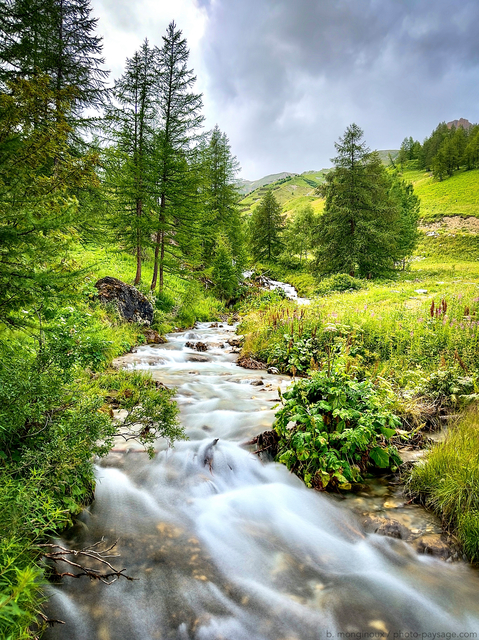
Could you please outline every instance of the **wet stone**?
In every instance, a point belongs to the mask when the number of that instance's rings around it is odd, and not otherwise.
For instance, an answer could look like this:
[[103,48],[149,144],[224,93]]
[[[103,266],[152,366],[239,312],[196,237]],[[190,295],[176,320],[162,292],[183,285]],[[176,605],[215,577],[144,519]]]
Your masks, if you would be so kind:
[[429,534],[421,537],[416,541],[415,545],[418,552],[427,555],[429,555],[446,560],[454,555],[454,550],[451,546],[445,539],[445,537],[438,534]]
[[379,517],[373,516],[369,516],[363,520],[363,526],[367,532],[403,540],[411,539],[412,532],[398,521],[393,519]]

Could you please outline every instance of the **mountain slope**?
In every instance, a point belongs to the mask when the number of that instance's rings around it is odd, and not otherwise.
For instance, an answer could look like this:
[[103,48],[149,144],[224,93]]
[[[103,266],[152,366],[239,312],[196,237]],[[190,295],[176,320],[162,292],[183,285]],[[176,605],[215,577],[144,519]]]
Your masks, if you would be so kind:
[[323,199],[318,197],[316,193],[316,189],[324,180],[328,169],[324,169],[319,171],[308,171],[300,175],[292,174],[283,177],[271,183],[266,183],[247,195],[240,203],[242,213],[248,217],[269,188],[272,190],[276,198],[283,208],[283,212],[289,215],[299,207],[305,204],[310,203],[316,211],[322,211],[323,207]]

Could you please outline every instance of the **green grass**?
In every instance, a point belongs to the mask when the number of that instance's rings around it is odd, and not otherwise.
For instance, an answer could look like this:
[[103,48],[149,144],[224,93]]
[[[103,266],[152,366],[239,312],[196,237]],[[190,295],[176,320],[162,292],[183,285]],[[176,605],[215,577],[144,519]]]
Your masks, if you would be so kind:
[[[380,281],[364,281],[364,288],[355,292],[333,293],[313,298],[311,306],[296,310],[289,301],[281,302],[260,313],[253,311],[243,320],[242,331],[246,333],[245,352],[264,360],[280,362],[283,353],[283,369],[291,370],[287,354],[291,335],[294,343],[314,333],[318,349],[317,356],[325,360],[325,348],[333,341],[339,350],[354,344],[354,352],[358,354],[353,364],[366,374],[379,371],[397,385],[404,387],[418,385],[441,366],[460,368],[456,352],[470,372],[477,371],[479,360],[479,260],[464,261],[465,247],[475,256],[476,236],[459,238],[462,244],[435,251],[435,238],[424,238],[423,249],[427,249],[431,257],[417,256],[409,271],[397,273],[395,279]],[[443,299],[448,303],[446,316],[431,318],[430,310],[433,300],[436,308]],[[273,273],[289,282],[293,282],[292,273]],[[310,280],[306,291],[310,292],[314,285]],[[305,370],[311,360],[305,355]],[[416,293],[423,289],[428,293]],[[439,254],[443,261],[438,263]]]
[[429,173],[412,169],[406,169],[403,173],[404,179],[413,183],[415,192],[421,200],[421,207],[420,216],[426,221],[434,221],[446,216],[468,216],[479,217],[479,170],[467,171],[463,170],[456,172],[453,176],[442,181],[435,180]]
[[[193,325],[195,321],[207,321],[213,319],[217,319],[219,314],[224,312],[224,304],[196,282],[186,280],[171,274],[165,274],[165,289],[163,294],[157,298],[155,316],[155,328],[162,333],[171,331],[174,326],[186,328]],[[136,264],[134,256],[110,246],[102,247],[93,244],[85,247],[78,247],[72,256],[77,266],[86,268],[86,272],[82,279],[84,283],[93,285],[97,280],[106,276],[112,276],[132,285],[136,272]],[[145,294],[149,296],[149,287],[152,276],[153,264],[151,260],[145,260],[142,267],[142,280],[137,288]]]
[[477,408],[470,412],[457,424],[450,427],[445,441],[434,446],[423,461],[414,468],[408,482],[408,488],[411,494],[417,497],[429,508],[439,515],[447,529],[456,536],[468,558],[475,563],[479,561],[479,419]]

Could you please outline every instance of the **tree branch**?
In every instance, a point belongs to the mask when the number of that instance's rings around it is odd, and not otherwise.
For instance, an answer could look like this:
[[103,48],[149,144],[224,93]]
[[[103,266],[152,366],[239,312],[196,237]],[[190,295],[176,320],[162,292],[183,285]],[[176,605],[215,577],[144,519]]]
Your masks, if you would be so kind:
[[[119,557],[119,554],[107,555],[117,544],[118,540],[104,550],[98,550],[97,547],[104,542],[104,537],[96,543],[81,550],[71,550],[56,544],[39,544],[38,547],[44,549],[51,549],[51,551],[45,551],[41,554],[54,563],[61,562],[72,568],[72,571],[58,572],[55,566],[56,575],[61,578],[67,576],[75,578],[79,578],[83,576],[98,580],[105,584],[109,585],[115,583],[120,577],[132,581],[136,579],[124,574],[125,569],[117,570],[106,558]],[[96,568],[89,566],[85,566],[82,561],[88,562],[89,560],[99,564],[101,568]],[[75,569],[79,571],[75,573],[71,572]]]

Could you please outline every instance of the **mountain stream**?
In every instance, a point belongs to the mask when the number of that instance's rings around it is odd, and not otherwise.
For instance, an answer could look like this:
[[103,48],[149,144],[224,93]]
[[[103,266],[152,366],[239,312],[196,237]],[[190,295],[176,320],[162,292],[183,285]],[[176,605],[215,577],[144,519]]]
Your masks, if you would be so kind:
[[[122,556],[111,561],[137,581],[119,580],[109,587],[96,581],[64,579],[63,583],[50,589],[49,615],[67,622],[48,631],[47,640],[315,640],[319,638],[428,638],[477,637],[479,630],[478,574],[463,563],[449,563],[419,554],[404,541],[364,533],[351,509],[332,498],[308,489],[281,465],[260,460],[241,444],[272,425],[278,385],[284,390],[291,379],[239,368],[225,340],[233,337],[235,328],[225,325],[213,328],[202,322],[194,330],[168,335],[168,344],[144,346],[118,360],[120,366],[144,368],[164,384],[177,388],[177,399],[189,440],[176,443],[173,450],[158,442],[159,452],[152,461],[130,444],[120,443],[98,466],[95,502],[85,510],[66,544],[78,549],[104,538],[108,543],[119,539],[117,550]],[[202,341],[210,347],[202,354],[184,345],[189,341]]]

